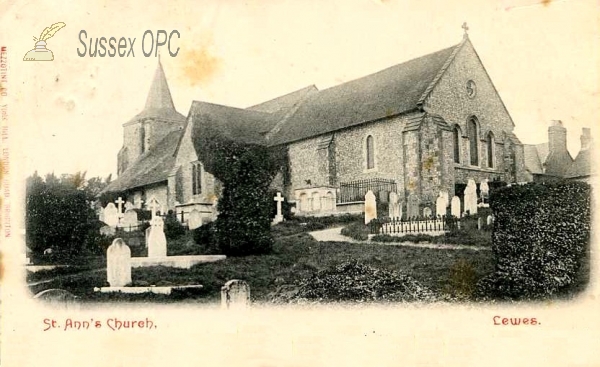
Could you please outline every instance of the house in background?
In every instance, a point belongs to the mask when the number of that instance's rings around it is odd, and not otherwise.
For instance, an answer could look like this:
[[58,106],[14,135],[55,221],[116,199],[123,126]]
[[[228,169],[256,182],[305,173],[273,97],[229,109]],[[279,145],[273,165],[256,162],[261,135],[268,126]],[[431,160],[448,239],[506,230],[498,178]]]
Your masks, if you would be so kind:
[[525,159],[525,164],[527,175],[527,181],[553,181],[566,179],[590,181],[592,176],[596,173],[595,168],[591,163],[593,152],[593,141],[590,128],[583,128],[581,138],[580,136],[581,146],[578,154],[574,160],[567,149],[567,130],[563,125],[562,121],[558,120],[553,120],[548,129],[548,142],[534,145],[528,144],[524,145]]

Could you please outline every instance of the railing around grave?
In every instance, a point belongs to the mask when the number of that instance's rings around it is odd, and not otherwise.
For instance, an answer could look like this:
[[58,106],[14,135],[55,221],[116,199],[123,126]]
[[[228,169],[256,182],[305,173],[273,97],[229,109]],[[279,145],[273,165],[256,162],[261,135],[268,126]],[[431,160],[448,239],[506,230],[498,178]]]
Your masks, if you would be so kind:
[[396,181],[392,179],[373,178],[371,179],[366,179],[340,183],[339,194],[337,197],[337,203],[347,203],[351,202],[364,201],[366,193],[370,190],[378,197],[380,192],[384,192],[387,194],[398,191]]
[[460,219],[452,216],[446,216],[442,217],[419,217],[403,219],[390,218],[376,219],[372,220],[369,224],[371,234],[388,234],[392,235],[397,234],[422,233],[435,232],[443,232],[450,231],[454,229],[460,229],[461,227]]

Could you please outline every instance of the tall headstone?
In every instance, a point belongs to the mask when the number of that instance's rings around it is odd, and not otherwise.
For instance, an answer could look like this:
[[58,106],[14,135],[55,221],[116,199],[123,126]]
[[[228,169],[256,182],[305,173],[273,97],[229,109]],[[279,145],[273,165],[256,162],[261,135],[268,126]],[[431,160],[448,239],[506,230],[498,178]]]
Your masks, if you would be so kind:
[[449,207],[450,206],[450,202],[449,193],[446,191],[442,191],[440,192],[444,198],[446,202],[446,207]]
[[454,196],[451,201],[451,215],[457,217],[455,218],[460,218],[461,216],[461,204],[460,199],[458,196]]
[[464,193],[464,209],[465,213],[468,212],[472,215],[477,214],[477,195],[476,190],[477,190],[475,182],[473,179],[469,179],[467,186]]
[[123,287],[131,284],[132,281],[131,276],[131,253],[129,248],[121,238],[116,238],[107,251],[107,280],[111,287]]
[[374,194],[370,189],[366,194],[365,197],[365,207],[364,211],[365,219],[365,224],[367,224],[372,220],[377,218],[376,198]]
[[413,193],[412,193],[408,196],[407,209],[407,216],[408,218],[419,217],[419,208],[420,202],[417,196]]
[[200,211],[196,209],[194,209],[189,213],[188,220],[188,228],[191,230],[195,229],[199,227],[203,224],[202,221],[202,216]]
[[489,190],[488,179],[484,179],[480,184],[480,188],[481,204],[482,207],[489,207]]
[[163,257],[167,256],[167,246],[166,237],[164,231],[164,224],[163,219],[159,216],[155,216],[151,221],[150,232],[148,238],[148,257]]
[[149,226],[145,231],[145,244],[146,248],[148,248],[150,235],[152,228],[152,226]]
[[398,195],[394,192],[393,191],[389,193],[389,217],[392,218],[399,219],[401,216],[401,209],[400,205],[398,201],[399,200]]
[[108,203],[104,210],[104,223],[111,227],[116,227],[119,221],[118,211],[114,204],[112,203]]
[[446,209],[448,205],[447,201],[448,193],[440,192],[438,197],[436,200],[436,216],[440,216],[441,217],[446,215]]
[[151,211],[152,217],[153,220],[156,216],[156,214],[160,206],[160,204],[156,198],[154,197],[153,196],[147,204],[147,208]]
[[250,303],[250,288],[248,284],[244,281],[240,280],[229,280],[221,289],[221,307],[224,309],[242,309],[247,307]]
[[493,224],[494,218],[492,215],[488,215],[487,218],[487,225],[489,226]]
[[277,208],[275,219],[274,217],[273,223],[277,224],[278,223],[283,222],[284,218],[283,219],[282,208],[282,202],[284,201],[284,197],[282,197],[280,192],[277,192],[277,195],[273,198],[276,202],[276,210]]

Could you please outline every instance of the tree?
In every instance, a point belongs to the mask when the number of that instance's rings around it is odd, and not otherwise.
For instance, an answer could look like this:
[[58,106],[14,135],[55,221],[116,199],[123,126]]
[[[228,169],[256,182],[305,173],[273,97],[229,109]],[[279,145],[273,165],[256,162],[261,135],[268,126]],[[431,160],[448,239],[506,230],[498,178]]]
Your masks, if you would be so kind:
[[215,223],[215,237],[220,250],[227,255],[238,256],[269,253],[274,242],[270,231],[273,198],[269,193],[269,186],[287,160],[286,148],[272,148],[255,141],[243,142],[229,138],[232,135],[224,134],[215,124],[198,124],[193,133],[193,139],[196,151],[206,170],[222,182],[223,188],[218,204],[219,215]]
[[[44,181],[36,172],[27,179],[26,192],[26,240],[35,260],[48,259],[59,262],[72,261],[78,261],[88,256],[102,254],[103,239],[99,233],[101,225],[93,208],[96,188],[92,191],[86,190],[89,181],[93,181],[94,185],[98,186],[98,177],[87,181],[84,173],[79,172],[72,175],[62,175],[60,179],[53,174],[48,174]],[[45,249],[52,249],[52,256],[43,256]]]

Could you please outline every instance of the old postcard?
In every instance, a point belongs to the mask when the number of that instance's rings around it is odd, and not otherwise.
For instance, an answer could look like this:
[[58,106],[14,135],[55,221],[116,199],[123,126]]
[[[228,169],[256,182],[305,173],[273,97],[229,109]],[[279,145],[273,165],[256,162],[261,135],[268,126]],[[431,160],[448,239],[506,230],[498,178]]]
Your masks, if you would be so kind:
[[597,170],[600,4],[591,0],[414,1],[386,0],[318,1],[105,1],[79,3],[10,1],[1,5],[0,44],[2,311],[2,364],[6,366],[332,366],[439,366],[593,366],[599,364],[600,318],[594,200]]

